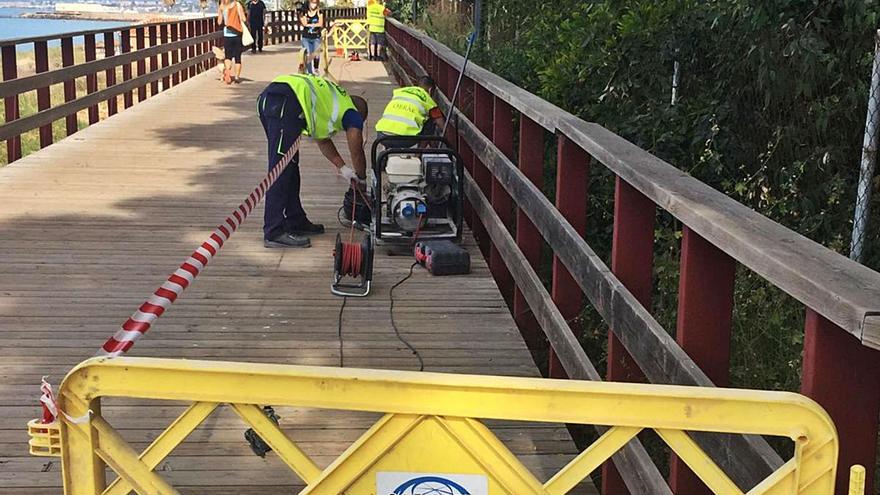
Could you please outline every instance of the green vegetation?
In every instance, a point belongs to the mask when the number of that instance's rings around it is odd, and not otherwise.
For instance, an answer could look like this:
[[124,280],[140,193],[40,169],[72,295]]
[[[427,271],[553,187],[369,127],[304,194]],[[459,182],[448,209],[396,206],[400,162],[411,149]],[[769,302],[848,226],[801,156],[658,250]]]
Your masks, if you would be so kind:
[[[473,56],[477,63],[588,121],[595,121],[768,217],[842,254],[848,253],[876,28],[880,17],[880,4],[858,0],[777,0],[773,2],[670,0],[616,2],[567,0],[540,2],[517,0],[485,0],[482,38]],[[765,389],[799,390],[804,314],[802,305],[741,266],[737,275],[732,352],[731,381],[734,386]],[[661,211],[656,226],[655,277],[651,312],[671,332],[675,331],[681,224]],[[610,249],[613,203],[613,176],[603,167],[594,164],[591,177],[588,240],[607,261]],[[450,14],[448,7],[438,3],[424,8],[416,22],[428,34],[462,53],[471,20]],[[580,321],[585,331],[584,344],[596,364],[603,365],[607,327],[587,308]],[[871,234],[864,264],[880,269],[880,238]],[[876,233],[880,225],[879,182],[875,180],[870,231]],[[679,100],[670,105],[674,62],[680,63]],[[407,19],[409,1],[392,2],[391,8]],[[553,183],[553,160],[548,160],[545,181]]]

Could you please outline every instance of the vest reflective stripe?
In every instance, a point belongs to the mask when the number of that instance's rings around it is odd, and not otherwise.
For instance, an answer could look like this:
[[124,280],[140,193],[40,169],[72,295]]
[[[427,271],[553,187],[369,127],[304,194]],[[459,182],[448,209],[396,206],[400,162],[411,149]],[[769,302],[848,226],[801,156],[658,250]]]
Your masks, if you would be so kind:
[[417,106],[419,110],[423,115],[427,115],[428,110],[427,110],[422,102],[418,99],[405,96],[393,96],[392,100],[407,102]]
[[435,102],[427,91],[417,86],[395,89],[392,99],[386,107],[382,117],[376,125],[376,130],[387,134],[401,136],[411,136],[418,135],[429,117],[428,112],[437,106]]
[[377,2],[367,6],[367,19],[370,32],[381,33],[385,33],[385,14],[384,16],[385,6]]
[[350,96],[346,93],[344,89],[330,82],[316,76],[304,75],[281,75],[272,82],[288,84],[296,95],[302,109],[306,123],[306,128],[303,133],[317,139],[326,139],[342,129],[341,117],[350,109],[356,110]]

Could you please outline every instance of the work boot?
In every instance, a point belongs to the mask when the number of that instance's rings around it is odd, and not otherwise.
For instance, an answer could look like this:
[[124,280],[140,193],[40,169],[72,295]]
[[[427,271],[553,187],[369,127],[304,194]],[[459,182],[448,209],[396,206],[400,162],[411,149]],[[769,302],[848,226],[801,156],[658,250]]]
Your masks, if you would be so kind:
[[272,238],[264,238],[264,247],[269,248],[306,248],[310,247],[310,242],[309,238],[286,233],[285,233]]
[[325,230],[324,225],[320,224],[315,224],[310,221],[307,218],[304,222],[291,229],[289,233],[295,236],[304,236],[324,234]]

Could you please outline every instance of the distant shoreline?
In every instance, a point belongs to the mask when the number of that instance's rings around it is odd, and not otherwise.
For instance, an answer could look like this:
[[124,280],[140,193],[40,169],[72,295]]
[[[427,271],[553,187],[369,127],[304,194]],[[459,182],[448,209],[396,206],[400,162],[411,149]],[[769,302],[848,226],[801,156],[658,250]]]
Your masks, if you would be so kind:
[[38,19],[73,20],[139,22],[154,22],[174,20],[177,17],[154,13],[118,12],[29,12],[21,15],[21,18]]

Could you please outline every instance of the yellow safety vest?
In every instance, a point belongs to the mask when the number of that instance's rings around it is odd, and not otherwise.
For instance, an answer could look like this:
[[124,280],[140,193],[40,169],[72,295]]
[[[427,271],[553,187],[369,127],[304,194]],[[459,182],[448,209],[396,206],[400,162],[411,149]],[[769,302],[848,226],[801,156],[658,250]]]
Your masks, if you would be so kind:
[[327,139],[342,129],[342,117],[349,110],[356,109],[350,97],[344,88],[322,78],[313,75],[298,74],[277,76],[272,82],[285,83],[291,87],[301,105],[307,128],[303,133],[316,139]]
[[429,117],[430,110],[438,106],[427,91],[417,85],[394,90],[392,99],[386,107],[382,117],[376,125],[376,130],[387,134],[401,136],[414,136],[420,133],[424,124]]
[[369,28],[369,32],[378,33],[385,33],[385,6],[378,2],[370,4],[367,8],[367,20]]

